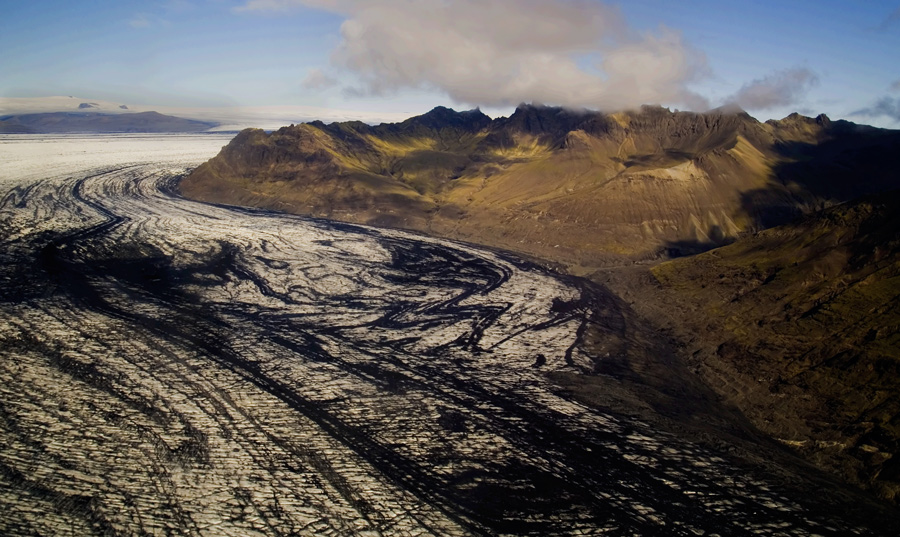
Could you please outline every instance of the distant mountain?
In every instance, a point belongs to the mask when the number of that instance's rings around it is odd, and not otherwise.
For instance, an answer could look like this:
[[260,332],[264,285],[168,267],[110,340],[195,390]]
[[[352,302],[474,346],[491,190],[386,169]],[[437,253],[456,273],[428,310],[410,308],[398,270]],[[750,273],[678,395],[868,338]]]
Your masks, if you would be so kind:
[[900,190],[830,208],[792,224],[767,230],[710,252],[661,264],[651,270],[658,284],[639,288],[630,299],[652,317],[667,318],[668,327],[681,338],[688,367],[695,371],[729,403],[739,408],[757,427],[806,456],[810,460],[876,492],[885,499],[900,501]]
[[656,106],[613,114],[521,104],[509,118],[492,119],[478,111],[459,112],[441,107],[400,123],[370,126],[361,122],[296,124],[268,134],[260,130],[243,130],[218,156],[196,169],[180,186],[186,196],[208,201],[264,207],[342,220],[400,227],[514,250],[563,263],[577,272],[612,263],[693,253],[731,242],[741,235],[786,222],[802,214],[867,194],[900,187],[900,132],[870,128],[824,117],[808,118],[794,114],[782,120],[761,123],[739,110],[717,110],[706,113],[673,112]]
[[[53,112],[4,116],[0,118],[0,133],[32,133],[36,134],[57,133],[169,133],[202,132],[216,126],[214,123],[192,120],[160,114],[156,112],[126,113],[109,114],[96,112]],[[79,108],[89,110],[97,107],[91,103],[80,103]]]

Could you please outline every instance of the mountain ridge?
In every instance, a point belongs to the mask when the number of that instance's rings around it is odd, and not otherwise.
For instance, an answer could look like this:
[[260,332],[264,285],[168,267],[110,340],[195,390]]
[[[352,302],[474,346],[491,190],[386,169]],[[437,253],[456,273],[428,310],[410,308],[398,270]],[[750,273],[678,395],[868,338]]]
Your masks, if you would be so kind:
[[[900,369],[896,352],[900,315],[892,305],[899,296],[900,236],[895,214],[900,214],[900,132],[797,114],[761,123],[742,110],[726,109],[702,114],[652,107],[610,114],[523,104],[508,118],[489,119],[478,111],[461,112],[440,108],[400,123],[372,126],[357,122],[293,125],[268,134],[260,130],[245,130],[217,155],[180,182],[184,196],[209,202],[255,206],[360,223],[400,227],[531,255],[607,286],[674,340],[686,379],[692,373],[758,429],[820,467],[895,504],[900,496],[900,401]],[[658,357],[626,354],[610,359],[633,369],[631,383],[656,389],[672,380],[673,370]],[[554,380],[589,404],[604,404],[597,375],[564,375]]]
[[685,364],[764,432],[818,465],[894,503],[900,498],[900,317],[900,189],[833,206],[786,225],[765,230],[700,255],[673,260],[651,267],[640,284],[616,282],[616,275],[597,273],[594,278],[617,290],[647,318],[655,320],[663,331],[673,334],[682,344]]
[[[784,223],[810,211],[890,188],[898,182],[892,171],[900,167],[900,132],[863,127],[841,120],[793,116],[762,124],[741,110],[716,110],[706,113],[680,112],[649,106],[631,112],[606,113],[523,104],[509,117],[490,119],[478,110],[463,112],[441,107],[399,123],[371,126],[360,122],[299,124],[272,132],[244,131],[216,157],[199,167],[180,184],[183,195],[201,200],[262,207],[352,222],[398,227],[519,251],[542,258],[557,259],[575,272],[589,272],[592,267],[693,253],[731,242],[740,235]],[[816,162],[826,158],[838,168],[817,181]]]
[[[8,115],[0,117],[0,133],[23,134],[86,133],[166,133],[203,132],[215,127],[217,123],[188,119],[161,114],[153,111],[143,112],[120,113],[71,111],[72,112],[54,112]],[[97,108],[90,103],[84,103],[79,107],[85,110]]]

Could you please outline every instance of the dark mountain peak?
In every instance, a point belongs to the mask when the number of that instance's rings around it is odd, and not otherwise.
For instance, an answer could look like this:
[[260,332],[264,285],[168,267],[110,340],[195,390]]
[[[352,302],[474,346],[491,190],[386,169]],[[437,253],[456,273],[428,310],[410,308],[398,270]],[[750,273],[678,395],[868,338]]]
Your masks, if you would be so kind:
[[796,112],[794,112],[779,120],[768,120],[767,123],[776,126],[783,127],[805,125],[812,126],[817,125],[822,126],[826,126],[831,123],[830,119],[824,114],[821,114],[815,118],[809,117]]
[[557,107],[549,106],[537,101],[530,103],[522,102],[518,104],[515,110],[513,115],[524,113],[529,113],[535,111],[551,109],[558,110],[561,108]]
[[539,102],[531,103],[520,103],[510,117],[526,115],[535,116],[550,116],[569,115],[582,116],[589,113],[587,110],[568,107],[546,105]]
[[756,139],[759,122],[737,106],[727,106],[702,113],[674,111],[659,105],[644,105],[637,109],[610,114],[589,110],[521,103],[510,117],[495,121],[492,130],[495,135],[490,141],[495,144],[509,145],[514,140],[510,136],[515,132],[531,134],[554,147],[567,147],[565,140],[572,131],[581,131],[596,136],[610,136],[621,141],[623,137],[635,134],[652,138],[667,147],[691,149],[688,153],[702,152],[721,145],[732,145],[738,133]]
[[267,144],[269,139],[267,134],[262,129],[254,128],[246,128],[237,133],[234,138],[229,142],[228,146],[232,151],[246,153],[249,147]]
[[820,142],[829,137],[852,133],[853,129],[849,127],[849,122],[840,121],[832,122],[825,114],[821,114],[814,118],[794,112],[779,120],[770,120],[765,123],[775,129],[776,136],[786,141],[809,143],[816,141]]
[[453,109],[445,106],[438,105],[428,112],[417,117],[427,117],[431,116],[436,117],[441,117],[454,116],[460,113]]
[[510,117],[497,121],[499,129],[522,132],[534,135],[556,139],[563,137],[569,132],[576,129],[592,116],[602,115],[598,112],[591,112],[560,107],[549,106],[538,103],[527,104],[522,102]]
[[729,103],[722,106],[701,112],[672,110],[666,107],[655,105],[643,105],[638,112],[631,113],[635,116],[640,116],[658,118],[663,118],[667,120],[680,122],[689,121],[698,121],[710,125],[751,123],[756,124],[760,123],[736,103]]
[[371,127],[370,125],[362,121],[356,120],[338,123],[333,123],[330,125],[339,125],[342,130],[351,130],[361,132],[369,130]]
[[539,108],[545,108],[546,106],[539,102],[527,103],[523,101],[517,105],[513,115],[522,111],[526,111],[530,109]]
[[454,128],[470,132],[476,132],[488,126],[492,120],[478,109],[459,111],[443,106],[438,106],[423,115],[413,117],[401,123],[395,125],[403,129],[423,127],[437,131],[447,128]]
[[318,119],[307,124],[329,133],[342,139],[349,136],[353,137],[359,134],[367,134],[372,132],[374,128],[370,125],[364,122],[357,120],[338,122],[334,122],[326,124]]
[[675,111],[659,106],[644,106],[639,110],[622,114],[627,120],[626,131],[631,135],[639,135],[649,137],[668,149],[680,151],[684,155],[699,155],[720,147],[733,146],[738,134],[756,139],[759,123],[740,108],[728,106],[704,112]]
[[704,113],[710,115],[743,115],[750,116],[739,104],[732,102],[733,103],[728,103],[716,108],[710,110]]
[[[310,123],[310,125],[326,132],[336,139],[352,147],[356,147],[358,151],[362,147],[366,147],[361,135],[367,135],[377,132],[378,127],[373,127],[366,123],[356,120],[357,121],[335,122],[325,125],[320,121]],[[299,128],[296,131],[302,135]]]
[[668,115],[672,113],[670,109],[657,104],[643,104],[636,112],[642,114],[647,114]]

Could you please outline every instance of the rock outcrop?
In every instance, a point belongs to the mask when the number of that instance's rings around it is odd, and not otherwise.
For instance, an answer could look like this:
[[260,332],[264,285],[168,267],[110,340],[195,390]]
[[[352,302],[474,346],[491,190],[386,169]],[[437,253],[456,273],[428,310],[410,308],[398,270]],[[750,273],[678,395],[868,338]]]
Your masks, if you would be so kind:
[[[613,114],[523,105],[510,117],[492,120],[477,111],[459,113],[442,107],[399,124],[371,126],[360,123],[313,123],[286,127],[270,134],[248,129],[180,184],[183,195],[205,201],[263,207],[354,222],[401,227],[512,250],[560,264],[610,286],[640,314],[656,323],[680,349],[680,364],[622,351],[600,365],[637,372],[635,382],[661,389],[660,406],[670,405],[673,396],[662,391],[668,376],[683,370],[685,378],[695,373],[728,405],[740,411],[754,426],[823,468],[894,502],[900,497],[900,335],[900,219],[900,174],[900,132],[798,115],[761,123],[740,110],[724,109],[702,114],[671,111],[657,107]],[[589,375],[556,380],[592,403],[595,383]],[[700,253],[726,246],[652,267],[622,265]],[[600,367],[596,374],[628,379]]]
[[681,343],[685,365],[717,391],[726,403],[739,409],[756,427],[820,466],[895,503],[900,497],[900,301],[900,190],[826,209],[792,224],[770,229],[702,254],[656,265],[646,281],[617,282],[615,271],[595,274],[595,280],[606,281],[646,316]]
[[610,114],[522,104],[510,117],[492,120],[478,110],[459,112],[440,107],[401,123],[370,126],[360,122],[296,124],[270,133],[248,129],[180,184],[186,197],[221,203],[256,206],[346,221],[400,227],[514,250],[562,263],[577,273],[608,264],[694,253],[733,241],[742,234],[781,224],[810,211],[898,186],[896,170],[900,167],[900,133],[798,115],[762,124],[740,110],[717,110],[701,114],[646,107],[638,111]]

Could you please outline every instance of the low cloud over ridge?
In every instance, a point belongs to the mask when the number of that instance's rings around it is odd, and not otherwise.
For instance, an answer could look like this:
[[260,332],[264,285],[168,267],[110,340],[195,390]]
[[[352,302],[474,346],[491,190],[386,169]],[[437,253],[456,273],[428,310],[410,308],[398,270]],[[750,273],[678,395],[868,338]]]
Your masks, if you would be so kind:
[[794,68],[776,72],[765,77],[746,84],[733,96],[728,100],[736,103],[742,107],[753,110],[765,110],[797,104],[809,89],[818,83],[818,78],[811,70],[804,68]]
[[849,115],[871,118],[887,117],[896,123],[900,123],[900,98],[895,98],[886,96],[879,99],[870,106],[853,112]]
[[280,10],[299,6],[337,13],[347,18],[341,26],[342,42],[332,54],[332,63],[357,75],[363,93],[378,95],[411,88],[438,89],[458,103],[486,106],[508,106],[524,101],[608,110],[631,108],[646,104],[669,104],[705,110],[707,101],[687,87],[707,72],[705,56],[683,42],[679,33],[661,26],[656,32],[641,34],[629,28],[618,9],[592,0],[463,0],[452,2],[438,0],[398,1],[384,0],[250,0],[241,10]]

